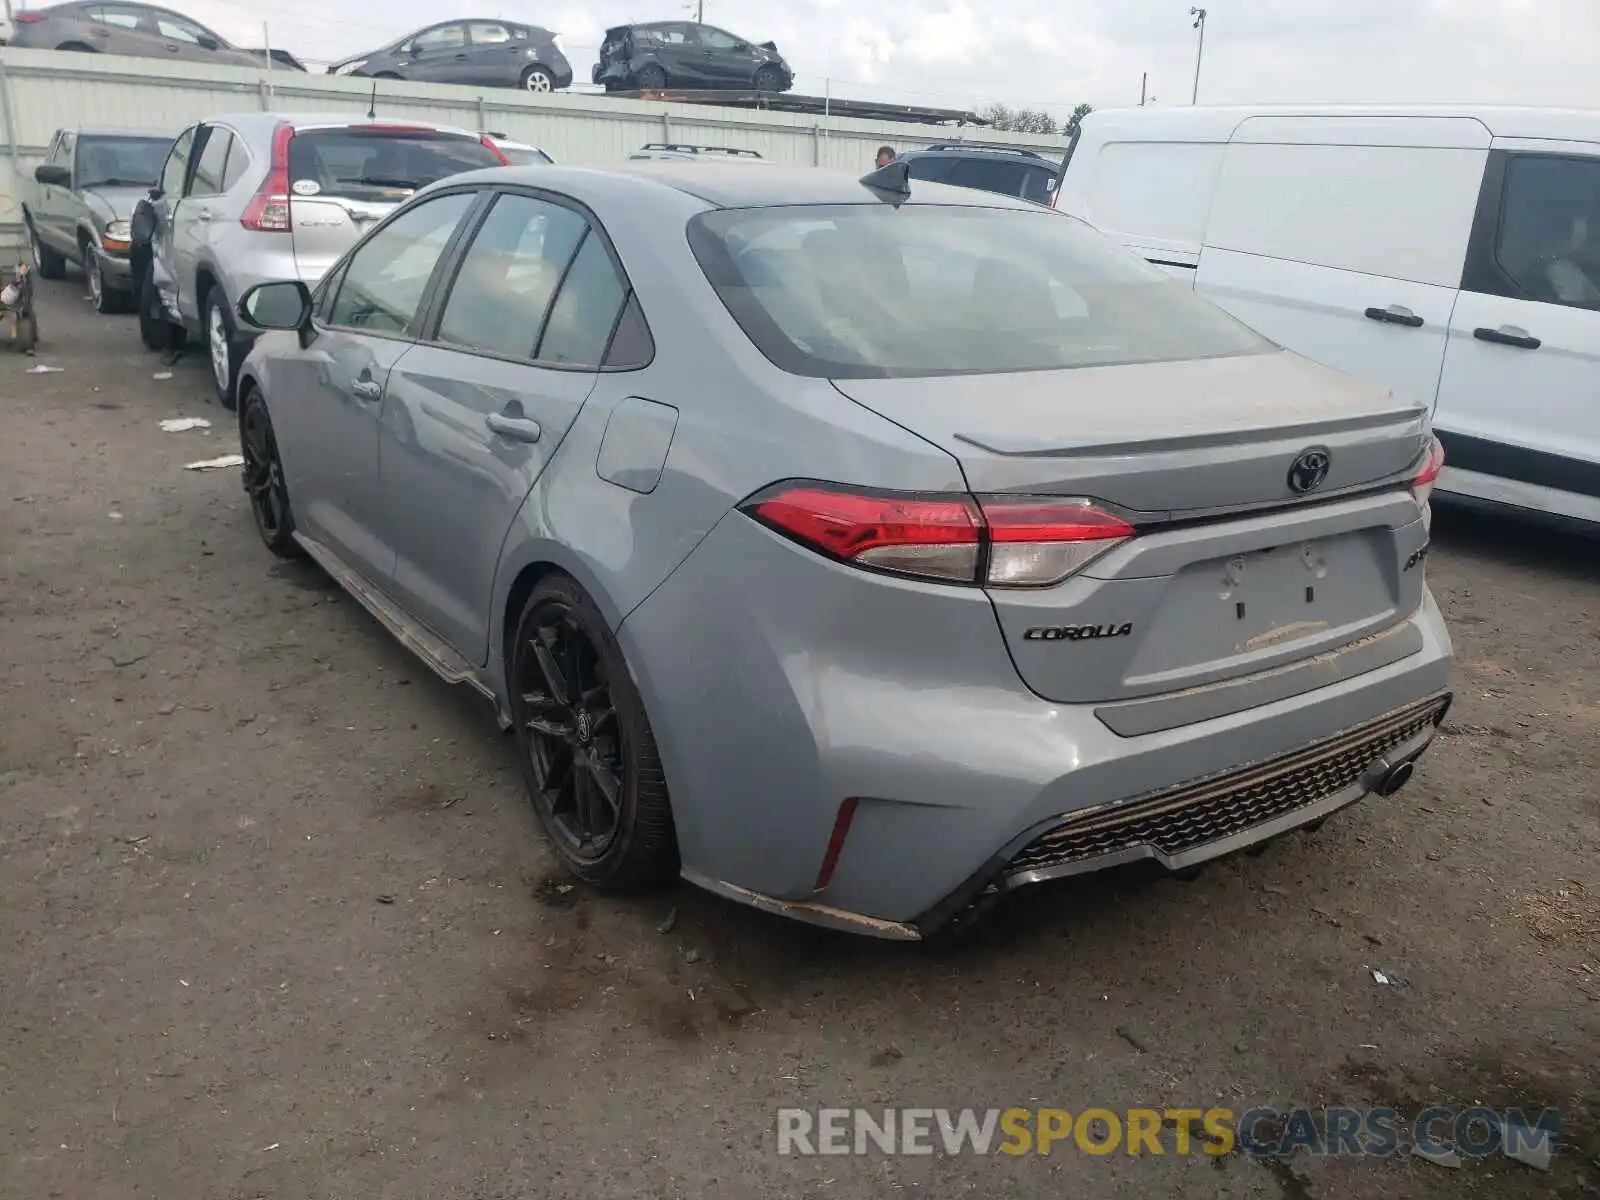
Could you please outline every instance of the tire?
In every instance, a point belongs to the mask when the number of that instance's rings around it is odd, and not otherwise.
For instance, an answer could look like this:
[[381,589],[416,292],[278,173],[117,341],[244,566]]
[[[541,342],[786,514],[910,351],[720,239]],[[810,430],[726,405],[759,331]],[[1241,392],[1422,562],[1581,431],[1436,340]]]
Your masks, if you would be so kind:
[[67,42],[55,48],[59,51],[64,52],[70,52],[93,53],[97,52],[94,47],[83,43],[75,42]]
[[236,392],[239,370],[245,356],[238,343],[236,327],[228,305],[226,295],[220,285],[214,284],[207,290],[202,303],[203,325],[215,394],[218,402],[225,410],[233,411],[236,407]]
[[553,574],[536,584],[519,617],[506,668],[518,749],[530,801],[557,855],[572,874],[599,888],[620,890],[664,882],[677,876],[679,860],[667,787],[650,724],[622,652],[598,608],[570,577]]
[[660,90],[666,88],[668,84],[668,77],[665,71],[660,65],[652,63],[645,66],[637,75],[638,90]]
[[43,244],[30,218],[27,228],[34,269],[41,278],[49,280],[58,280],[64,278],[66,273],[66,260],[61,254]]
[[552,92],[555,88],[555,82],[553,74],[543,66],[535,65],[527,68],[522,74],[520,82],[521,86],[525,91],[542,94]]
[[151,272],[147,269],[143,275],[139,292],[138,316],[141,341],[147,350],[164,353],[173,347],[173,328],[167,319]]
[[83,250],[84,268],[91,301],[96,312],[103,315],[118,314],[127,311],[129,297],[126,292],[109,287],[105,279],[103,262],[97,249],[91,243],[86,243]]
[[264,398],[259,388],[251,384],[244,398],[240,420],[241,451],[245,461],[242,474],[243,485],[249,499],[253,519],[262,541],[273,554],[283,558],[303,557],[303,550],[294,537],[295,521],[271,422]]
[[759,92],[770,92],[775,93],[783,90],[784,80],[782,71],[775,66],[769,64],[763,66],[755,73],[753,82],[755,90]]
[[382,80],[398,81],[402,78],[399,74],[392,72],[378,72],[371,78]]

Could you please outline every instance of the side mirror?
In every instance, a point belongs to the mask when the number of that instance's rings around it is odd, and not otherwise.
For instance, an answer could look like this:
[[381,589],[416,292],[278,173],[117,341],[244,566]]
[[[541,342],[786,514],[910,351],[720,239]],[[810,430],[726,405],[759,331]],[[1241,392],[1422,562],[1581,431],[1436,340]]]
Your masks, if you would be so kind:
[[416,56],[422,53],[422,48],[417,42],[413,42],[406,45],[403,49],[403,53],[409,56]]
[[50,186],[71,187],[71,172],[69,168],[56,164],[42,164],[35,168],[34,176],[37,182]]
[[237,315],[247,324],[261,330],[304,331],[309,328],[313,306],[310,292],[303,282],[295,280],[263,283],[249,289],[241,298],[237,306]]
[[215,51],[219,49],[220,44],[217,39],[209,36],[201,36],[197,38],[197,42],[200,47],[208,51]]

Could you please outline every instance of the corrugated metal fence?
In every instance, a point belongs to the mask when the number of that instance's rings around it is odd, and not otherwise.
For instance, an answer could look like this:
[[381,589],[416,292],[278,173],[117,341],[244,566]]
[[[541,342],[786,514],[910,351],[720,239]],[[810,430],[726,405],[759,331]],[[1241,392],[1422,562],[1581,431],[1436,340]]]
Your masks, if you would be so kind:
[[[1059,140],[974,130],[615,99],[601,95],[563,94],[532,96],[508,89],[481,89],[380,80],[375,107],[379,116],[433,121],[500,133],[542,147],[558,161],[591,166],[618,161],[647,141],[686,141],[747,147],[778,163],[866,171],[880,143],[903,149],[968,138],[1062,154],[1065,145]],[[35,186],[32,176],[58,128],[98,125],[175,133],[194,121],[240,110],[368,113],[373,81],[286,71],[267,71],[73,53],[0,48],[0,127],[8,152],[0,171],[0,243],[10,250],[22,242],[22,206]]]

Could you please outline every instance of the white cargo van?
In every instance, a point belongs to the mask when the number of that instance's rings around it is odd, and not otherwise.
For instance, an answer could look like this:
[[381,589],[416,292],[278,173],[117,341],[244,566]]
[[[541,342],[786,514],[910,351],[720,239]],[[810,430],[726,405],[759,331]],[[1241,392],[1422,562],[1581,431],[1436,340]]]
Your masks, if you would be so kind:
[[1600,523],[1600,111],[1498,108],[1147,108],[1094,112],[1083,121],[1065,166],[1056,207],[1091,222],[1289,349],[1428,402],[1447,457],[1439,493]]

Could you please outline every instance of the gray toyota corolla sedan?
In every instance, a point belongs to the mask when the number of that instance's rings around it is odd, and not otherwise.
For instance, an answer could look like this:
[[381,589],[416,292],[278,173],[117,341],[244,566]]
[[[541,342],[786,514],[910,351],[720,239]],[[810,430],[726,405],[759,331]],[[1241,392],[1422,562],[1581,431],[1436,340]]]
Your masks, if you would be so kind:
[[1273,345],[1071,217],[1001,195],[906,181],[902,165],[860,180],[815,169],[643,163],[599,171],[550,166],[471,172],[428,187],[369,232],[310,293],[299,282],[265,284],[240,299],[241,317],[265,329],[240,376],[244,481],[263,540],[277,554],[309,553],[440,675],[481,689],[516,736],[535,813],[570,870],[601,887],[682,878],[760,908],[884,937],[917,938],[965,919],[1014,887],[1146,858],[1178,871],[1320,820],[1371,792],[1390,796],[1406,781],[1449,705],[1451,642],[1424,581],[1430,491],[1443,459],[1424,408],[1325,369]]

